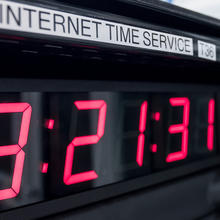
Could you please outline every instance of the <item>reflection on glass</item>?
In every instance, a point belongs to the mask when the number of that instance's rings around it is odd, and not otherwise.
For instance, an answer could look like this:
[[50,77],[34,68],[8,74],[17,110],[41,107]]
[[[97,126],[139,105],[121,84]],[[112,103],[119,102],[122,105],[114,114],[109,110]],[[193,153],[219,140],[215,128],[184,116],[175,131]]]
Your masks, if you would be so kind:
[[209,1],[205,0],[162,0],[162,1],[170,3],[184,8],[210,16],[215,18],[220,19],[220,1],[218,0],[213,0]]

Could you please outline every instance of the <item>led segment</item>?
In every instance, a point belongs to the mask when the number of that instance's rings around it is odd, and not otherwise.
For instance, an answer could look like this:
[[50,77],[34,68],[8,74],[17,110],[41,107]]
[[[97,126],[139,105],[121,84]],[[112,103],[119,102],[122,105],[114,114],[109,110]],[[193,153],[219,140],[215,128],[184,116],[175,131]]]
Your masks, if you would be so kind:
[[54,120],[52,119],[48,119],[47,121],[46,119],[45,126],[45,127],[49,129],[50,130],[52,130],[54,127]]
[[69,185],[87,181],[92,180],[98,178],[98,176],[94,170],[93,170],[72,175],[72,170],[74,155],[74,151],[75,147],[79,146],[95,144],[98,143],[102,136],[104,135],[105,125],[107,106],[106,102],[102,100],[93,100],[89,101],[77,101],[74,103],[78,110],[88,110],[97,109],[99,110],[99,114],[97,130],[97,134],[95,135],[83,136],[79,137],[75,137],[72,141],[67,147],[65,164],[63,182],[67,185]]
[[152,144],[150,147],[150,149],[152,153],[156,153],[157,151],[157,144]]
[[43,173],[47,173],[48,169],[48,163],[42,163],[41,166],[41,172]]

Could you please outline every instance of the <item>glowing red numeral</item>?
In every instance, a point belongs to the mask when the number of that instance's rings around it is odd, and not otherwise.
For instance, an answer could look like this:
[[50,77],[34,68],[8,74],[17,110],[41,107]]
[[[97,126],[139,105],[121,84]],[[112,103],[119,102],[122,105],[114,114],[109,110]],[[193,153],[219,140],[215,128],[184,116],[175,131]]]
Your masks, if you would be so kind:
[[187,157],[188,151],[188,132],[189,118],[190,106],[190,102],[187,97],[183,97],[181,98],[170,98],[170,104],[173,106],[183,106],[183,123],[181,124],[171,125],[169,128],[169,133],[174,134],[178,133],[182,133],[182,138],[181,151],[176,152],[172,153],[169,154],[166,159],[166,162],[171,162],[184,159]]
[[74,156],[74,148],[78,146],[94,144],[98,143],[102,136],[104,135],[105,125],[107,106],[106,102],[102,100],[93,100],[89,101],[77,101],[74,103],[76,107],[80,110],[84,110],[99,109],[99,116],[98,120],[97,133],[96,135],[92,135],[79,137],[75,137],[72,141],[67,147],[65,164],[63,182],[67,185],[74,184],[91,180],[98,178],[98,176],[94,170],[80,173],[72,175],[72,168]]
[[27,103],[2,103],[4,104],[0,104],[0,113],[15,113],[22,112],[22,118],[19,137],[18,144],[14,145],[0,146],[0,156],[16,155],[15,165],[14,166],[14,170],[11,188],[0,190],[0,200],[2,200],[12,198],[17,196],[20,190],[23,168],[24,163],[25,153],[22,149],[26,144],[27,143],[29,128],[32,110],[31,106]]
[[208,122],[207,139],[207,147],[209,151],[212,151],[213,150],[214,142],[214,115],[215,103],[214,99],[212,99],[209,101],[208,108]]
[[136,160],[139,166],[142,166],[143,164],[144,147],[145,139],[145,135],[143,133],[146,129],[147,112],[147,101],[146,101],[142,103],[141,108],[140,114],[139,127],[140,134],[139,134],[138,138],[137,151]]

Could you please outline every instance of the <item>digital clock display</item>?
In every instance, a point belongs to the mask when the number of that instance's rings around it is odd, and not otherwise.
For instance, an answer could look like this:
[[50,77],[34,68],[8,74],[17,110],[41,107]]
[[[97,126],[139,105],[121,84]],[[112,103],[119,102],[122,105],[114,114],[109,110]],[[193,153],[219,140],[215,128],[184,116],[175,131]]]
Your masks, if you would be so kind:
[[198,92],[138,92],[91,91],[87,92],[34,92],[0,93],[0,209],[3,210],[52,199],[139,177],[149,175],[166,170],[214,157],[218,155],[216,136],[216,93]]

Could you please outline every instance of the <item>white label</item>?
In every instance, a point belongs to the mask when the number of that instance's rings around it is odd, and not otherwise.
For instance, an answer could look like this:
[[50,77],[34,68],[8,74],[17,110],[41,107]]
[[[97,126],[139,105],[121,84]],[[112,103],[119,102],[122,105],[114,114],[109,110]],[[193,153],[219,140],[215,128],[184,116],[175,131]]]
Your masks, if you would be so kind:
[[198,41],[198,55],[201,59],[202,58],[210,60],[216,61],[216,45],[212,44],[202,41]]
[[139,48],[181,54],[193,56],[193,42],[192,38],[185,37],[151,30],[123,24],[108,21],[104,20],[67,13],[54,10],[44,9],[46,8],[32,6],[25,4],[18,3],[2,0],[0,0],[0,29],[19,31],[31,33],[42,34],[62,37],[76,39],[93,41]]

